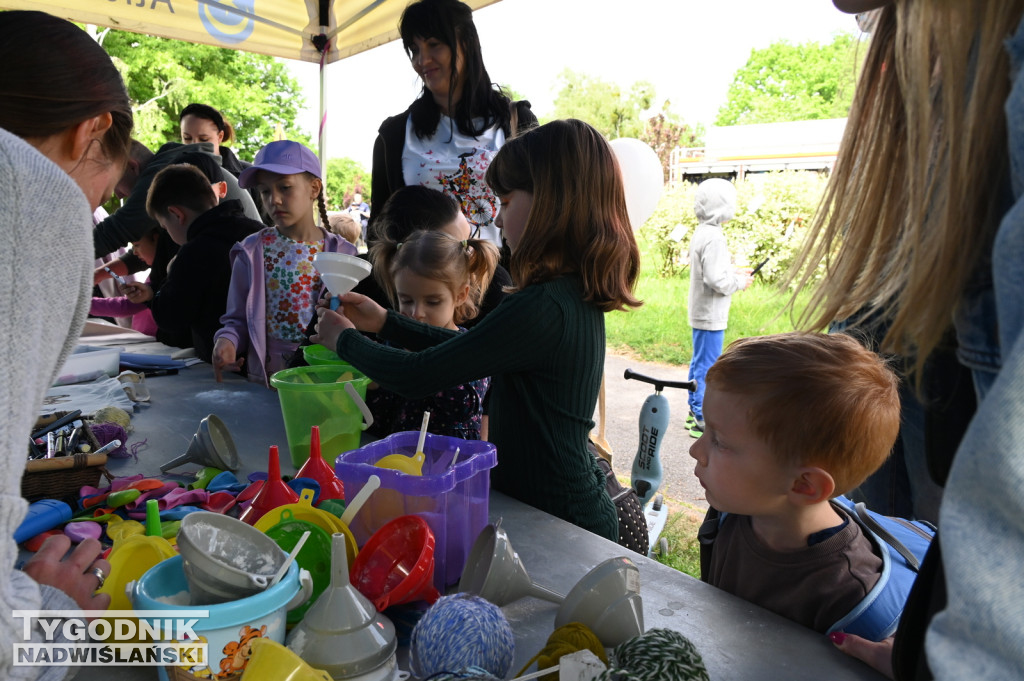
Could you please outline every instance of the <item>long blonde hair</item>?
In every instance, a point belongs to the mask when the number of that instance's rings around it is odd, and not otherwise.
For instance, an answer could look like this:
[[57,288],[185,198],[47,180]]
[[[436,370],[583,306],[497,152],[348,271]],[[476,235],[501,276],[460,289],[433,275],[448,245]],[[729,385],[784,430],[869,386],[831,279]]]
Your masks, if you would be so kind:
[[953,315],[970,280],[987,260],[1001,214],[997,201],[1009,173],[1004,105],[1009,89],[1009,64],[1003,42],[1016,27],[1024,10],[1024,0],[898,0],[880,11],[839,153],[839,159],[814,222],[788,281],[799,289],[810,284],[815,268],[824,262],[827,274],[798,320],[805,328],[821,328],[836,319],[861,319],[880,311],[891,323],[880,348],[911,358],[918,371],[952,324]]

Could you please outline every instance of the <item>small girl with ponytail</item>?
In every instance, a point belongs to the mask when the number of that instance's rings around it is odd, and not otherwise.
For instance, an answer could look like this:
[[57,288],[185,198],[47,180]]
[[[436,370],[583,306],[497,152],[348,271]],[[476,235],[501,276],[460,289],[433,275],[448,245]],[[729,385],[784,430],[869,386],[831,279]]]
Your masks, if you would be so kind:
[[[214,371],[219,382],[222,370],[237,371],[246,368],[250,380],[267,384],[270,375],[286,366],[288,359],[304,336],[303,332],[313,315],[321,287],[320,277],[312,265],[316,253],[328,251],[356,255],[356,246],[325,229],[328,221],[319,160],[311,150],[295,141],[273,141],[257,152],[254,163],[238,176],[241,188],[257,187],[265,210],[274,223],[240,242],[231,249],[232,274],[225,315],[221,319],[222,328],[216,333],[213,354]],[[316,225],[315,201],[319,211],[321,226]]]
[[[376,278],[400,314],[432,326],[453,331],[465,331],[459,324],[477,316],[481,301],[497,265],[498,251],[494,245],[483,239],[459,240],[444,231],[418,230],[399,242],[385,238],[374,244],[370,252]],[[367,402],[375,418],[374,430],[381,435],[420,428],[424,410],[431,412],[430,429],[432,433],[467,439],[480,439],[483,399],[490,382],[490,378],[482,378],[444,389],[419,399],[407,399],[381,387],[367,392]]]

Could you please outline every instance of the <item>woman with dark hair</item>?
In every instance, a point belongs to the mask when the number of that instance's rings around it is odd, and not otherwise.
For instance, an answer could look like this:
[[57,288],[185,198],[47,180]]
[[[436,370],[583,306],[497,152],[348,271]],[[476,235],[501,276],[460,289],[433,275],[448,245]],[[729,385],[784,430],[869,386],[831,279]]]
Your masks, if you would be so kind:
[[[233,127],[216,108],[205,104],[191,103],[180,112],[179,121],[182,144],[208,143],[213,145],[212,153],[221,157],[221,167],[236,178],[252,164],[239,159],[230,147],[224,145],[235,141],[235,132]],[[270,225],[273,223],[263,210],[262,200],[258,192],[255,188],[248,190],[259,213],[265,224]]]
[[537,120],[526,100],[514,102],[491,82],[483,61],[479,39],[470,8],[457,0],[420,0],[408,6],[401,17],[399,28],[402,40],[414,70],[423,82],[422,93],[406,111],[383,122],[374,146],[371,193],[372,203],[368,241],[374,241],[374,223],[379,211],[373,207],[382,206],[396,189],[408,185],[425,185],[455,196],[474,233],[501,246],[500,234],[494,223],[498,204],[493,192],[485,183],[484,174],[491,160],[507,139],[536,124]]
[[[18,67],[0,69],[0,218],[6,243],[0,254],[0,316],[8,329],[0,358],[0,407],[5,419],[0,438],[5,454],[0,463],[0,678],[63,678],[69,667],[13,667],[13,642],[22,642],[22,622],[12,620],[13,610],[66,609],[106,609],[110,596],[94,594],[109,573],[110,563],[98,558],[101,547],[97,540],[87,539],[65,558],[70,542],[63,535],[49,539],[22,570],[13,570],[18,550],[12,535],[25,516],[26,504],[19,493],[27,441],[48,386],[78,338],[91,301],[93,260],[91,244],[92,211],[111,195],[127,160],[133,122],[129,99],[120,75],[103,49],[76,25],[41,12],[11,11],[0,13],[0,61]],[[36,624],[31,636],[41,642],[44,632]]]
[[250,167],[250,163],[239,160],[230,147],[224,145],[235,141],[235,133],[233,127],[218,110],[209,105],[193,103],[185,107],[180,113],[179,120],[182,143],[189,144],[206,142],[213,145],[213,153],[220,156],[222,160],[222,167],[237,178],[245,168]]

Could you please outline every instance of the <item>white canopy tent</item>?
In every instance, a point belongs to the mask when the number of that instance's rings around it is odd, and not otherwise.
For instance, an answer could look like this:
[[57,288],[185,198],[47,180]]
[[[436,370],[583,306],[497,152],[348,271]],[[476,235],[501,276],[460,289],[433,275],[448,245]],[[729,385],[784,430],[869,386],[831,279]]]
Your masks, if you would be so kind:
[[[321,159],[324,155],[326,126],[325,65],[391,41],[399,37],[397,26],[402,12],[411,0],[0,0],[0,9],[26,9],[39,10],[74,21],[122,30],[311,62],[320,64],[320,115],[319,144]],[[486,6],[499,0],[462,0],[474,9]]]

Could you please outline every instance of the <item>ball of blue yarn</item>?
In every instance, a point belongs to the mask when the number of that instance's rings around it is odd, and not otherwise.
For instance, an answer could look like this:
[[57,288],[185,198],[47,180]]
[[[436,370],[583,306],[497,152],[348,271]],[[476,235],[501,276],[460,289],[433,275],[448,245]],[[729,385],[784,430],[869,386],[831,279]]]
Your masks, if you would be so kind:
[[445,672],[451,673],[473,667],[479,668],[499,678],[504,678],[512,664],[514,655],[514,637],[510,626],[500,609],[495,605],[474,595],[460,593],[443,597],[430,607],[413,629],[410,644],[410,662],[413,673],[421,679]]

